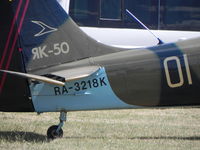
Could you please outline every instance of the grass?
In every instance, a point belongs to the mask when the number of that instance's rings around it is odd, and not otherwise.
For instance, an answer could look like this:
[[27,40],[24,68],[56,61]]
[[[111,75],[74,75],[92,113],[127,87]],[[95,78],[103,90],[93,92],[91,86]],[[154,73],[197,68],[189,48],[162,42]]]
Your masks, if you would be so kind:
[[172,108],[170,109],[146,109],[124,110],[100,111],[76,112],[72,112],[68,113],[68,120],[63,128],[64,132],[64,137],[61,139],[57,139],[53,141],[48,141],[46,138],[46,131],[48,127],[59,122],[58,121],[59,113],[46,113],[39,116],[35,113],[0,113],[0,150],[5,150],[12,149],[16,150],[20,149],[28,150],[26,149],[49,150],[61,149],[78,150],[110,149],[117,150],[125,149],[158,150],[167,149],[171,150],[194,149],[198,150],[200,146],[200,108]]

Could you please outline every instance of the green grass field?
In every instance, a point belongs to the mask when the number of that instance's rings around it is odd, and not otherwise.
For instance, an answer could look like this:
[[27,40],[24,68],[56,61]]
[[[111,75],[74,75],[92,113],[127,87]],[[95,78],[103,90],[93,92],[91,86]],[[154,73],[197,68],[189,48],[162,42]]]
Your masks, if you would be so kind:
[[59,122],[58,121],[59,113],[46,113],[38,116],[36,113],[0,113],[0,150],[8,150],[12,149],[16,150],[20,149],[43,150],[65,149],[74,150],[74,149],[81,150],[113,149],[114,150],[136,149],[149,150],[183,150],[181,149],[189,150],[191,149],[200,150],[200,108],[172,108],[170,109],[146,109],[124,110],[100,111],[74,112],[68,113],[68,120],[63,128],[64,132],[64,137],[61,139],[57,139],[53,141],[48,141],[46,138],[46,131],[48,127]]

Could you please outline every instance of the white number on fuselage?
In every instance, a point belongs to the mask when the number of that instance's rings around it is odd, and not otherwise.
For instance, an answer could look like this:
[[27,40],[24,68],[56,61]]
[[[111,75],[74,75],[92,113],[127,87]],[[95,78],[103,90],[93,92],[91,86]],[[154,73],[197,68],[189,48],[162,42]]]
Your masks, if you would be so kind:
[[[51,45],[46,45],[38,47],[33,48],[32,50],[33,60],[41,59],[46,58],[47,58],[52,55],[56,56],[64,54],[68,54],[70,49],[68,43],[66,42],[63,42],[59,43],[55,43]],[[52,48],[50,50],[50,47],[54,47]]]
[[[164,64],[165,73],[167,81],[168,86],[172,88],[180,87],[183,86],[184,82],[183,72],[181,66],[180,58],[176,56],[173,56],[165,58],[163,62]],[[175,61],[177,66],[178,72],[179,81],[178,81],[175,83],[172,82],[171,77],[169,72],[169,68],[168,63],[171,61]],[[190,70],[188,62],[187,56],[185,53],[183,56],[185,68],[186,68],[186,73],[189,86],[190,85],[192,85],[192,79]]]

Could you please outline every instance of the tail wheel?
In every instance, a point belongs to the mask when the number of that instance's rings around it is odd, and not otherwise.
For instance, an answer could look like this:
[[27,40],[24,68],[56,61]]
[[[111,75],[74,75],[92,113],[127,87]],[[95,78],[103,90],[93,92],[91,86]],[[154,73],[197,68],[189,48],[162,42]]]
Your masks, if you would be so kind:
[[63,136],[63,131],[61,128],[58,133],[56,131],[58,127],[58,125],[54,125],[50,127],[49,127],[47,131],[47,138],[51,140],[58,138],[62,138]]

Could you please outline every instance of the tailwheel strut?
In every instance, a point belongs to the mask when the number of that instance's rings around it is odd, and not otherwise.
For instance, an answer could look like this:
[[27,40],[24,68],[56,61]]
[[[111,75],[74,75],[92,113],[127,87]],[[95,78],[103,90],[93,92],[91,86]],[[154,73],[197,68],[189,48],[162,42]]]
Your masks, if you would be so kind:
[[63,111],[60,112],[60,118],[59,116],[60,122],[58,125],[52,125],[52,126],[48,128],[47,133],[47,137],[50,141],[51,140],[58,138],[62,138],[63,136],[63,132],[62,128],[64,124],[64,122],[65,122],[67,118],[66,115],[67,117],[67,112]]

